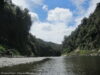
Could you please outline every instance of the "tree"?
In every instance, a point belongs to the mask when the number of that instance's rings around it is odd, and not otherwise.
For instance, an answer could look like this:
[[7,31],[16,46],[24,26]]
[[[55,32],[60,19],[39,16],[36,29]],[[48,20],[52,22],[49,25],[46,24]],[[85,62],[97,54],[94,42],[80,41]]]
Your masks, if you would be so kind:
[[4,8],[4,0],[0,0],[0,10]]
[[71,33],[72,34],[64,38],[63,45],[63,49],[67,51],[65,52],[69,52],[77,49],[84,50],[99,50],[100,48],[100,38],[99,40],[100,36],[100,3],[98,3],[96,8],[94,12],[94,13],[91,14],[89,18],[84,18],[81,23],[76,29],[75,31]]

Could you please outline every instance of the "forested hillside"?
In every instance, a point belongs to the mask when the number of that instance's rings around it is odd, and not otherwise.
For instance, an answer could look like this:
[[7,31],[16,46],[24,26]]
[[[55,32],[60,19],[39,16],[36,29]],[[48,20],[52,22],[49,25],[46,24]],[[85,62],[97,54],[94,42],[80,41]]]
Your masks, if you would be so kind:
[[0,0],[0,54],[1,56],[10,55],[17,55],[32,56],[53,56],[60,55],[60,49],[62,48],[58,48],[62,46],[55,44],[47,42],[45,42],[41,40],[36,38],[31,34],[29,32],[30,28],[32,24],[28,9],[25,9],[23,10],[19,7],[13,4],[11,0]]
[[94,12],[95,13],[93,13],[88,17],[90,18],[84,18],[81,23],[77,28],[76,30],[72,32],[70,36],[65,36],[63,43],[63,46],[64,52],[70,52],[74,50],[78,50],[76,49],[81,50],[99,50],[100,48],[100,3],[98,3],[96,8]]
[[61,54],[62,49],[62,45],[53,43],[51,42],[46,42],[42,40],[37,38],[31,34],[28,36],[28,44],[30,49],[31,47],[32,52],[37,56],[60,56]]

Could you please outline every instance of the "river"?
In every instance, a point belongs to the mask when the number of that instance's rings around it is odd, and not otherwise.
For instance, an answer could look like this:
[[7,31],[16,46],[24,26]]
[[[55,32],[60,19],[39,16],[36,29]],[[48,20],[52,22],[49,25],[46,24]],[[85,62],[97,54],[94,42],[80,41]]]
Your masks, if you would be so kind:
[[10,67],[8,67],[0,68],[0,73],[1,73],[0,75],[7,75],[5,74],[10,75],[100,75],[100,57],[98,56],[68,56],[64,57],[50,57],[49,59],[39,62],[27,64],[23,64]]

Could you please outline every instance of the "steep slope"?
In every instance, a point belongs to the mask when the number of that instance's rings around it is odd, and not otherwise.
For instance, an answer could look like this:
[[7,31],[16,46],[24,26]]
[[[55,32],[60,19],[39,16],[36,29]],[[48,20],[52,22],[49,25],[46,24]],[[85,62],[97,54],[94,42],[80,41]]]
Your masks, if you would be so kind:
[[61,53],[60,49],[60,45],[49,42],[46,42],[42,40],[36,38],[32,35],[29,32],[30,28],[32,24],[30,15],[29,14],[28,9],[25,9],[23,10],[19,7],[13,4],[11,0],[0,0],[0,56],[11,56],[16,55],[31,56],[59,56]]
[[63,42],[63,46],[64,52],[70,52],[76,49],[83,50],[99,50],[100,48],[100,3],[98,3],[96,8],[93,14],[91,14],[89,18],[84,18],[81,23],[76,30],[72,32],[70,36],[65,36],[65,38]]
[[37,38],[31,34],[28,36],[29,41],[28,39],[28,49],[32,49],[31,50],[35,55],[36,56],[60,56],[61,55],[62,47],[60,44],[53,43],[51,42],[47,42]]

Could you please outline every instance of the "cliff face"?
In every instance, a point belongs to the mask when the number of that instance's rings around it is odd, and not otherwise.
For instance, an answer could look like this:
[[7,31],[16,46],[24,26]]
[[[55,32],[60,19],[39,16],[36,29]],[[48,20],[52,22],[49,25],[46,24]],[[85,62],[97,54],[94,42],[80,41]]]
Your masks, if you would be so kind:
[[100,48],[100,3],[98,3],[96,8],[93,14],[91,14],[89,18],[84,18],[82,21],[82,22],[74,32],[72,32],[72,34],[70,36],[66,37],[65,38],[63,42],[63,45],[64,51],[69,52],[74,50],[78,48],[78,49],[83,50],[99,50]]

